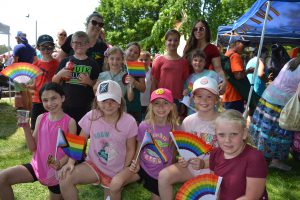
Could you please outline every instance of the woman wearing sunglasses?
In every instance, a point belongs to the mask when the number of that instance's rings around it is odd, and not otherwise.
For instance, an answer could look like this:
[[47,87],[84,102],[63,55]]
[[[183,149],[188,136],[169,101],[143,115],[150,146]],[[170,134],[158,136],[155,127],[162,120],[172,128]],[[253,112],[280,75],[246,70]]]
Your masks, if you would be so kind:
[[[100,72],[102,72],[102,68],[104,60],[104,52],[106,51],[107,47],[106,43],[105,43],[100,40],[99,41],[99,36],[104,25],[103,18],[98,12],[94,12],[87,18],[86,27],[86,32],[89,38],[89,47],[87,51],[87,56],[94,59],[98,64]],[[59,52],[57,59],[60,61],[64,58],[68,56],[70,56],[74,54],[74,52],[71,46],[71,41],[72,35],[69,35],[66,40],[64,44],[61,47],[62,51]]]
[[198,20],[193,27],[192,31],[184,49],[183,54],[183,56],[189,60],[189,55],[193,50],[198,48],[205,52],[206,56],[206,62],[205,69],[210,69],[211,67],[215,71],[222,77],[224,81],[219,85],[220,94],[224,94],[226,87],[225,75],[222,69],[221,65],[221,61],[220,54],[218,48],[214,45],[210,43],[211,38],[211,34],[210,29],[208,23],[204,20]]

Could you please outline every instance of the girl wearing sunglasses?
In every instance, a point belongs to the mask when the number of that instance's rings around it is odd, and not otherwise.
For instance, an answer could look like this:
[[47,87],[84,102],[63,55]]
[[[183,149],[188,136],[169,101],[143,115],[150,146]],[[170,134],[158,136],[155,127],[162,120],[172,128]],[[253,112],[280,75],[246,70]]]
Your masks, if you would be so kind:
[[[221,59],[220,54],[218,48],[214,45],[210,43],[211,38],[211,34],[210,29],[208,23],[204,20],[200,20],[195,23],[193,27],[189,38],[187,42],[183,52],[183,56],[188,59],[189,59],[190,53],[195,49],[201,49],[206,55],[206,62],[205,69],[212,69],[215,71],[225,80],[225,75],[222,69],[221,64]],[[219,84],[220,94],[224,94],[226,87],[226,81],[223,81],[223,82]]]

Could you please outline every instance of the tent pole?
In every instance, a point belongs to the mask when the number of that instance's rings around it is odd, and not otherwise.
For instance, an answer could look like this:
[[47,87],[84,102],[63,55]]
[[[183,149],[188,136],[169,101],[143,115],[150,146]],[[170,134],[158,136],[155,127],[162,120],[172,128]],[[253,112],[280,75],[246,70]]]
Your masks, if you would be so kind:
[[227,51],[228,51],[230,47],[230,44],[232,40],[233,35],[233,31],[232,29],[230,36],[227,48],[226,52]]
[[263,48],[264,37],[266,26],[268,16],[270,8],[271,2],[272,1],[267,1],[267,7],[264,22],[262,31],[260,41],[259,47],[258,51],[256,64],[252,79],[252,82],[249,93],[246,107],[245,112],[244,111],[243,115],[246,120],[248,114],[248,110],[250,103],[251,98],[253,91],[254,88],[253,87],[255,79],[256,78],[258,69],[259,61],[261,54],[262,46]]
[[[8,33],[8,59],[9,61],[11,56],[10,53],[10,33]],[[11,85],[12,84],[8,83],[9,89],[9,97],[10,105],[12,103],[11,100]]]

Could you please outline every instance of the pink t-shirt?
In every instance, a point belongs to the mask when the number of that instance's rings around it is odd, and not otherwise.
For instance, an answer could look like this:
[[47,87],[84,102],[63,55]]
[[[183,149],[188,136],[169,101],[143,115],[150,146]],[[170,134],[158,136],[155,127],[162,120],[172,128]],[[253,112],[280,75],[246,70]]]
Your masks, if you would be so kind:
[[[209,165],[211,170],[217,175],[223,177],[222,182],[220,188],[220,194],[219,198],[223,200],[231,200],[236,199],[244,195],[246,191],[246,177],[257,178],[267,178],[267,164],[265,159],[262,153],[249,145],[246,145],[242,153],[235,157],[231,159],[224,159],[224,153],[221,148],[217,148],[211,153]],[[260,200],[267,200],[268,196],[266,190]]]
[[100,113],[96,110],[92,110],[85,115],[78,123],[86,135],[84,137],[90,137],[90,144],[86,161],[91,161],[104,173],[109,176],[112,177],[122,170],[124,166],[125,162],[126,154],[126,143],[128,139],[133,137],[137,135],[138,128],[135,119],[130,115],[124,112],[118,122],[116,127],[114,124],[110,124],[106,122],[100,117]]
[[159,56],[154,60],[151,74],[158,82],[158,87],[161,88],[166,88],[172,91],[172,92],[174,99],[181,99],[183,90],[184,81],[188,78],[189,74],[189,66],[187,61],[185,58],[181,58],[176,60],[169,60],[164,56]]
[[[60,120],[56,121],[49,121],[49,113],[48,113],[44,113],[39,124],[37,138],[37,148],[35,152],[31,161],[31,164],[37,177],[41,184],[48,186],[53,186],[59,183],[56,177],[56,171],[52,168],[48,166],[47,161],[49,155],[55,156],[56,144],[59,126],[64,132],[68,132],[68,129],[70,118],[66,113]],[[56,158],[59,160],[65,155],[62,149],[58,147]]]

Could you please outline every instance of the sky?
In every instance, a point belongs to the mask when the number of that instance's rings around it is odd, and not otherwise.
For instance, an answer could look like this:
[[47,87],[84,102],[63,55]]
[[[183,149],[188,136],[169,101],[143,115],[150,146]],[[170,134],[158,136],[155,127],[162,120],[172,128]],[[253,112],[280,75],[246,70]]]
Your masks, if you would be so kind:
[[[35,44],[36,32],[36,20],[37,22],[37,38],[39,35],[46,34],[51,35],[55,42],[57,33],[61,28],[65,29],[68,35],[73,33],[76,31],[85,31],[85,25],[86,19],[99,5],[99,0],[24,0],[8,0],[1,4],[0,18],[0,22],[10,26],[10,45],[12,48],[16,45],[16,41],[15,37],[18,31],[26,33],[30,44]],[[0,34],[0,45],[8,45],[8,36]],[[29,18],[25,16],[29,14]]]

